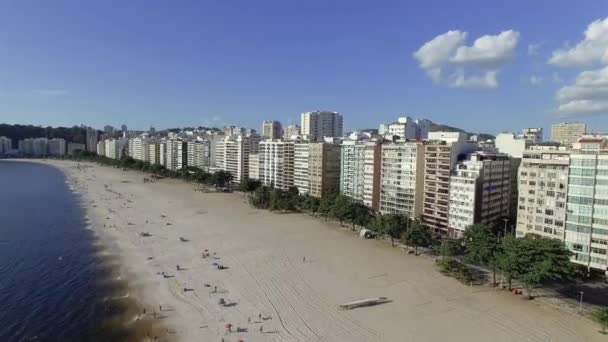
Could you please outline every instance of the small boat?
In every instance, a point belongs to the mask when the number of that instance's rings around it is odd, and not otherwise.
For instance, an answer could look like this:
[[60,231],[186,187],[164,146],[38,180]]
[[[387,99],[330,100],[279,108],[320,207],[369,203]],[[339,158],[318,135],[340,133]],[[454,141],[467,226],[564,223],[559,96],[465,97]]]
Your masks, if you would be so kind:
[[370,298],[353,301],[345,303],[339,306],[342,309],[348,310],[361,307],[380,305],[381,304],[392,302],[392,300],[391,300],[386,297],[373,297],[375,298]]

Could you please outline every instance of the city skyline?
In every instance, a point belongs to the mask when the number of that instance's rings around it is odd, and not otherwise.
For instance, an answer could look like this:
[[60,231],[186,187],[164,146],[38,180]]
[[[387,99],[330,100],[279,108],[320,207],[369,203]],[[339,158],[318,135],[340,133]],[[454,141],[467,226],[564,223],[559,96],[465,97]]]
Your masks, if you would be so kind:
[[[97,5],[76,5],[63,1],[33,7],[18,3],[0,5],[7,31],[0,33],[4,61],[0,83],[0,122],[60,126],[83,124],[100,129],[107,123],[117,126],[123,123],[133,129],[208,126],[239,125],[258,129],[263,120],[279,120],[285,127],[299,123],[300,112],[319,110],[336,111],[344,115],[344,130],[372,128],[406,114],[476,132],[518,131],[522,127],[543,127],[547,133],[552,122],[584,121],[592,131],[608,131],[605,85],[607,81],[608,19],[597,13],[605,13],[606,5],[599,3],[576,7],[565,1],[551,2],[551,6],[518,2],[505,7],[470,0],[468,6],[448,7],[440,3],[410,4],[390,1],[372,5],[355,2],[288,4],[273,1],[262,8],[247,3],[219,4],[185,3],[183,7],[146,5],[145,15],[141,15],[143,3],[108,2]],[[335,23],[331,25],[313,25],[317,22]]]

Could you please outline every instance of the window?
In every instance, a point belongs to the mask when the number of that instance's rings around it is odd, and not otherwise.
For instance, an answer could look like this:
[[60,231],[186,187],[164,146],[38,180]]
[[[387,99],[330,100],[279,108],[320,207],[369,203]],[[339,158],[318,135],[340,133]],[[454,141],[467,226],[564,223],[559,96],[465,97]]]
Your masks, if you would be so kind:
[[573,250],[576,251],[582,252],[583,250],[583,245],[579,244],[573,244],[572,247]]
[[545,218],[544,223],[547,224],[553,224],[553,219],[547,218]]
[[545,215],[549,215],[550,216],[554,215],[554,211],[550,209],[546,209],[545,211]]
[[550,190],[546,192],[546,196],[549,197],[555,197],[555,192],[551,190]]

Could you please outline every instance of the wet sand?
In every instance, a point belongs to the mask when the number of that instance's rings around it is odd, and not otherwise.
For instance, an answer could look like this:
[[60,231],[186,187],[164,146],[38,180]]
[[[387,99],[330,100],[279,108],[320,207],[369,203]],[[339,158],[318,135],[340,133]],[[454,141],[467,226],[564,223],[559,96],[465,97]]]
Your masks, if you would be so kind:
[[[169,332],[162,330],[163,338],[181,341],[261,341],[597,341],[605,340],[595,324],[581,317],[527,301],[504,292],[482,287],[472,289],[440,274],[430,259],[409,255],[381,241],[363,240],[336,225],[302,214],[277,214],[251,208],[242,194],[219,194],[194,191],[196,185],[178,180],[165,180],[143,184],[144,174],[91,164],[66,161],[45,161],[64,171],[75,189],[82,194],[94,230],[104,244],[119,256],[130,283],[149,311],[154,309]],[[346,311],[338,309],[346,301],[379,296],[387,296],[393,303]],[[220,298],[235,305],[227,307],[217,305]],[[224,264],[227,269],[219,270],[212,263]],[[210,257],[201,257],[205,248],[209,250]],[[227,332],[226,323],[233,324],[232,332]],[[235,333],[237,325],[247,331]]]

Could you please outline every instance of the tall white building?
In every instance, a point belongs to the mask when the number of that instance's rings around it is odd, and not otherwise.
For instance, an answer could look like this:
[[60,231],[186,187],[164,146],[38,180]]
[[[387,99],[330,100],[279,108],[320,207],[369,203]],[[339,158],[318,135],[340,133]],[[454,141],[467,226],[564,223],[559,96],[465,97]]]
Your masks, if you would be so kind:
[[300,127],[297,125],[288,125],[285,129],[283,135],[283,139],[286,140],[297,140],[300,135]]
[[354,140],[346,140],[341,143],[340,192],[345,195],[362,202],[367,206],[375,210],[379,210],[380,204],[380,171],[381,149],[380,142],[376,141],[359,142]]
[[282,124],[278,121],[273,120],[269,120],[267,121],[263,121],[262,128],[262,138],[265,139],[281,139],[283,134]]
[[255,153],[257,154],[250,154],[249,157],[249,173],[248,177],[249,179],[258,180],[260,179],[260,163],[259,154]]
[[48,154],[52,156],[64,156],[66,153],[66,143],[65,139],[61,138],[54,138],[48,140]]
[[511,184],[511,165],[509,156],[505,154],[477,151],[472,153],[464,160],[458,162],[450,178],[449,189],[449,209],[448,226],[455,231],[455,237],[462,237],[465,231],[470,225],[480,223],[491,227],[503,222],[502,219],[508,217],[511,198],[510,194]]
[[467,137],[464,133],[456,132],[431,132],[429,135],[429,141],[425,149],[424,184],[424,200],[422,218],[423,223],[430,227],[434,232],[446,235],[453,235],[453,231],[448,227],[449,201],[449,190],[450,176],[460,158],[476,149],[476,144],[467,141]]
[[149,163],[152,164],[161,165],[160,154],[160,145],[165,143],[164,142],[156,141],[151,141],[148,145],[148,151]]
[[45,157],[48,153],[48,138],[28,138],[19,141],[19,152],[24,155],[38,157]]
[[149,162],[150,158],[149,157],[149,139],[145,136],[141,136],[130,139],[128,144],[129,152],[129,156],[136,160],[144,161],[145,162]]
[[257,150],[257,148],[250,145],[257,144],[257,138],[255,138],[253,142],[247,137],[242,135],[232,135],[225,137],[220,141],[215,144],[215,150],[216,166],[210,169],[212,171],[223,170],[231,173],[233,177],[233,181],[236,185],[249,176],[249,156],[252,150]]
[[188,166],[195,167],[207,171],[210,165],[210,141],[206,139],[205,140],[187,141],[187,148],[188,160],[187,162]]
[[343,119],[342,115],[336,112],[324,111],[316,111],[312,112],[305,112],[301,114],[301,123],[300,127],[301,133],[306,139],[312,142],[322,142],[324,137],[341,137],[343,133]]
[[394,137],[398,137],[401,141],[408,140],[424,140],[428,138],[428,133],[430,132],[432,121],[425,119],[417,119],[415,120],[408,116],[402,116],[396,120],[398,121],[387,124],[381,124],[378,130],[378,134],[389,137],[390,141]]
[[526,139],[522,136],[517,136],[512,133],[501,133],[496,136],[495,141],[495,146],[498,152],[506,154],[513,158],[522,158],[524,152],[528,146],[530,146],[531,141]]
[[118,139],[109,139],[105,140],[105,149],[106,157],[113,159],[121,159],[125,154],[126,150],[128,150],[128,139],[124,138]]
[[187,167],[187,143],[181,140],[173,139],[168,139],[165,143],[165,167],[170,170],[175,171],[181,170]]
[[106,157],[105,146],[105,140],[100,140],[99,142],[98,140],[96,151],[97,155]]
[[259,177],[263,185],[269,186],[273,186],[278,189],[287,190],[294,185],[294,143],[288,141],[266,140],[259,143],[259,156],[260,166]]
[[312,196],[319,198],[328,193],[337,193],[339,189],[340,175],[340,156],[341,152],[340,145],[327,143],[296,143],[294,147],[294,184],[301,193],[308,193]]
[[300,194],[309,193],[310,189],[310,144],[305,142],[306,143],[294,143],[294,184],[298,189]]
[[420,142],[400,142],[396,143],[382,143],[380,163],[380,213],[400,214],[413,218],[419,218],[422,212],[423,198],[424,170],[424,155],[425,145]]
[[97,144],[99,140],[99,136],[97,130],[93,128],[90,127],[86,127],[85,134],[85,140],[86,138],[85,145],[86,151],[90,152],[95,153],[96,151]]
[[9,138],[4,136],[0,136],[0,155],[5,155],[9,153],[12,149],[12,140]]

